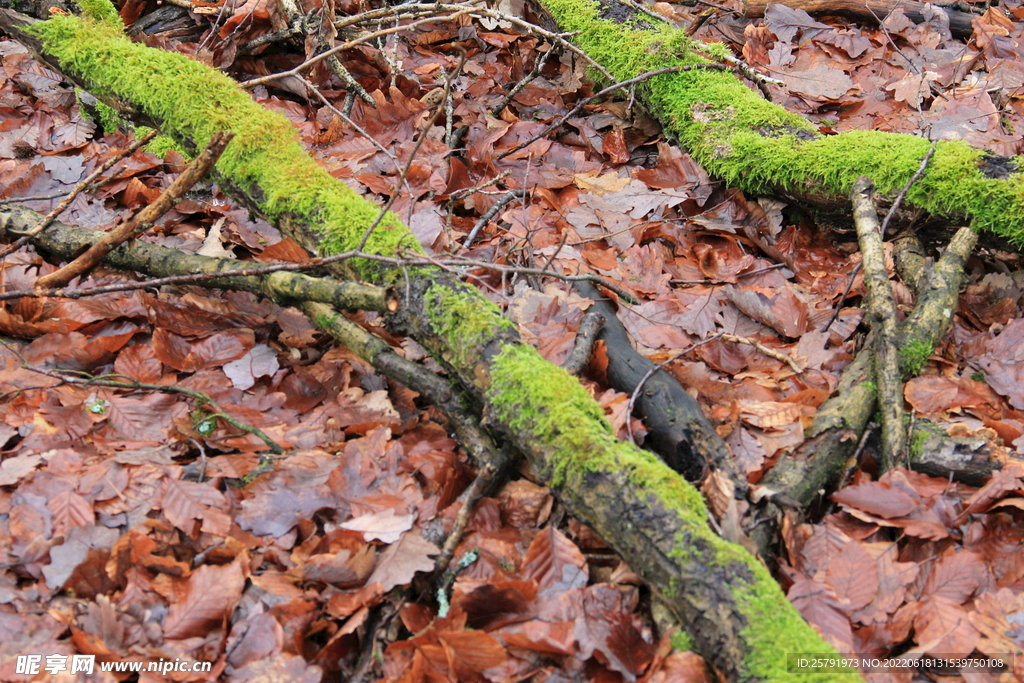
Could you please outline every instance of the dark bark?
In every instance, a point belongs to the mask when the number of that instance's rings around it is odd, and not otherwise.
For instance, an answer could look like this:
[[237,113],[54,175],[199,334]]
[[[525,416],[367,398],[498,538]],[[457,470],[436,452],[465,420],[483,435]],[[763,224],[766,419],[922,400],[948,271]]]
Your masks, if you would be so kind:
[[668,465],[691,481],[700,482],[709,467],[719,471],[736,484],[740,498],[745,497],[746,481],[736,475],[731,456],[725,444],[696,401],[673,376],[639,353],[634,349],[625,329],[616,316],[615,307],[591,283],[581,282],[576,287],[581,294],[596,301],[591,308],[604,315],[606,322],[597,338],[606,343],[608,362],[607,373],[609,384],[618,391],[633,394],[642,379],[647,378],[635,401],[635,410],[643,417],[651,438],[651,447]]

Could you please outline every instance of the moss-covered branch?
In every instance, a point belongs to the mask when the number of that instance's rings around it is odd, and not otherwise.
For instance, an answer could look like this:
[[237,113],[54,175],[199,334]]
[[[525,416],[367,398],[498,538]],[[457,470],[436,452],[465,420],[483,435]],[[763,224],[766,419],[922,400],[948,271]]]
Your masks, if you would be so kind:
[[[260,265],[231,259],[204,257],[141,241],[133,240],[116,247],[104,259],[106,265],[123,270],[141,272],[153,277],[192,276],[207,286],[251,292],[284,304],[300,301],[313,301],[332,305],[340,309],[385,311],[398,306],[394,294],[387,289],[357,282],[341,282],[328,278],[319,278],[291,272],[274,272],[263,275],[219,275],[223,273],[242,271]],[[55,221],[40,233],[30,238],[30,244],[59,261],[68,261],[100,240],[105,233],[89,230],[77,229]],[[24,235],[40,222],[42,216],[34,211],[18,207],[0,206],[0,236],[17,237]]]
[[[831,652],[831,648],[806,624],[761,563],[743,549],[716,536],[707,525],[707,511],[698,492],[651,454],[616,439],[600,408],[576,380],[521,341],[514,326],[476,290],[437,268],[390,272],[385,264],[364,262],[354,269],[365,279],[385,284],[409,276],[399,289],[405,296],[400,309],[388,319],[393,328],[413,334],[479,403],[489,425],[504,433],[551,485],[569,509],[609,541],[684,623],[701,653],[727,681],[779,681],[820,680],[821,675],[787,671],[787,653]],[[296,132],[283,117],[261,109],[223,75],[184,57],[130,43],[110,21],[61,16],[30,27],[48,61],[98,95],[129,103],[191,149],[204,145],[215,131],[232,129],[237,135],[218,163],[218,182],[306,247],[324,252],[355,248],[379,210],[318,167],[300,148]],[[416,245],[411,233],[391,215],[376,230],[366,248],[382,255]],[[828,680],[857,680],[855,673],[832,674]]]
[[[877,389],[872,380],[872,349],[868,346],[859,352],[853,361],[844,370],[835,394],[820,407],[811,425],[805,432],[805,440],[792,456],[780,460],[760,483],[761,489],[759,493],[787,498],[804,506],[810,505],[821,492],[831,490],[835,485],[876,407]],[[925,361],[949,327],[964,277],[964,265],[974,249],[978,236],[970,229],[964,228],[957,232],[940,259],[920,276],[919,297],[914,309],[897,328],[897,346],[902,349],[923,348]],[[911,467],[918,460],[927,461],[911,457]]]
[[[805,198],[816,197],[827,205],[843,204],[858,176],[870,176],[881,193],[894,194],[912,177],[932,143],[911,135],[855,130],[838,135],[821,136],[809,121],[767,101],[732,74],[718,71],[690,70],[657,76],[637,87],[642,100],[701,166],[736,187],[753,192],[798,193]],[[565,32],[575,32],[572,40],[605,67],[616,79],[623,80],[654,69],[707,61],[693,50],[719,55],[727,53],[724,45],[695,43],[681,30],[665,24],[651,25],[652,19],[612,0],[538,0]],[[973,227],[998,233],[1018,245],[1024,244],[1024,178],[1020,172],[1001,180],[985,176],[985,160],[992,155],[959,141],[940,141],[926,173],[912,186],[905,203],[945,219],[969,221]]]

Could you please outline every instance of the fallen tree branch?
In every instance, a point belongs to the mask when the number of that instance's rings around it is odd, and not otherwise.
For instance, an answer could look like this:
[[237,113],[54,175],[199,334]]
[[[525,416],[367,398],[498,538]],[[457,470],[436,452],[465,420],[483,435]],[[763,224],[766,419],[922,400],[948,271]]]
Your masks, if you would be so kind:
[[[882,195],[894,196],[913,176],[932,143],[924,138],[876,131],[851,131],[836,135],[820,135],[814,123],[765,100],[729,72],[694,69],[659,74],[636,86],[641,100],[705,171],[744,191],[781,194],[822,210],[849,212],[849,192],[859,175],[871,177]],[[954,225],[969,222],[972,226],[1004,236],[1013,243],[1024,243],[1024,180],[1020,171],[1001,172],[990,163],[996,156],[957,140],[938,141],[928,170],[910,187],[905,204]],[[720,44],[695,43],[681,30],[665,24],[652,25],[644,16],[613,0],[538,0],[562,30],[578,32],[572,40],[608,69],[616,80],[624,81],[651,70],[708,62],[697,53],[705,52],[722,59],[729,50]]]
[[216,134],[202,151],[157,199],[139,211],[124,223],[105,234],[83,253],[68,264],[54,272],[36,279],[35,287],[41,289],[61,288],[75,278],[83,275],[99,264],[112,249],[129,240],[137,237],[148,230],[198,182],[208,173],[233,137],[232,132]]
[[[395,294],[384,288],[356,282],[343,282],[293,273],[296,264],[286,264],[289,268],[278,270],[274,266],[248,267],[247,261],[191,255],[164,246],[133,240],[112,249],[103,262],[114,268],[163,276],[159,279],[93,288],[81,291],[56,289],[0,293],[0,300],[29,295],[66,296],[79,299],[81,294],[96,294],[182,283],[200,283],[212,287],[252,292],[285,304],[295,301],[312,301],[330,304],[341,309],[385,311],[397,308],[398,302]],[[28,238],[31,245],[61,261],[67,261],[102,238],[103,232],[73,228],[59,222],[55,222],[40,233]],[[0,232],[19,239],[40,222],[40,214],[20,207],[0,207]]]
[[[607,379],[613,388],[631,395],[631,410],[634,404],[644,419],[652,441],[651,447],[668,465],[691,481],[701,481],[709,468],[720,471],[737,486],[742,498],[746,492],[746,480],[737,476],[729,450],[696,401],[672,375],[634,349],[613,305],[591,283],[579,282],[575,287],[580,294],[594,300],[590,310],[605,317],[605,323],[596,338],[605,342],[608,359]],[[645,390],[635,394],[641,384]]]
[[[918,25],[928,20],[921,9],[922,3],[899,0],[800,0],[783,0],[781,4],[794,9],[800,9],[812,15],[838,15],[875,25],[894,11],[899,10],[909,19]],[[936,5],[932,5],[936,10],[944,12],[949,19],[950,32],[954,37],[966,39],[971,38],[973,31],[972,19],[974,14]],[[743,16],[750,18],[762,17],[770,3],[766,0],[743,0]]]
[[855,183],[850,195],[854,210],[853,215],[861,251],[865,285],[867,292],[867,316],[872,330],[873,374],[877,388],[877,405],[881,415],[882,445],[878,463],[880,474],[894,467],[904,455],[906,448],[906,434],[903,422],[903,387],[897,351],[897,310],[887,269],[881,228],[878,217],[877,205],[874,200],[874,186],[870,179],[862,177]]
[[[866,345],[844,370],[833,397],[820,406],[811,426],[805,432],[805,440],[793,455],[779,460],[768,472],[753,493],[757,498],[774,497],[785,498],[804,508],[835,486],[850,455],[854,450],[875,409],[876,391],[871,381],[873,360],[870,345]],[[977,241],[977,235],[970,228],[963,228],[957,232],[938,261],[922,277],[922,287],[915,308],[898,327],[898,349],[914,345],[931,349],[944,335],[950,324],[964,277],[964,265],[970,256]],[[911,468],[915,455],[911,452]]]
[[[42,232],[65,211],[79,194],[87,189],[111,168],[124,159],[132,155],[136,151],[152,140],[158,133],[155,129],[116,154],[101,165],[75,186],[56,207],[45,216],[41,216],[36,224],[14,242],[0,249],[0,257],[6,256],[27,243],[30,238]],[[3,204],[24,201],[20,199],[4,200]]]

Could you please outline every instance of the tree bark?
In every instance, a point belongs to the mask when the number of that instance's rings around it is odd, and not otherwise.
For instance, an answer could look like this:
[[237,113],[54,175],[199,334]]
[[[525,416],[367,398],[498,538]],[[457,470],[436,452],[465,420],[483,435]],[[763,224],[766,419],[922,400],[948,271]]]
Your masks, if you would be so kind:
[[[392,329],[410,334],[434,355],[479,403],[488,423],[528,457],[536,474],[549,484],[569,510],[606,539],[687,627],[699,651],[726,681],[798,681],[815,674],[788,671],[787,653],[829,653],[833,650],[800,616],[761,563],[739,546],[724,541],[710,530],[701,494],[653,455],[616,439],[599,406],[576,380],[523,343],[513,325],[475,289],[438,268],[394,269],[381,262],[363,259],[346,262],[348,272],[367,281],[394,286],[401,298],[399,308],[386,318]],[[217,179],[222,188],[270,220],[299,243],[316,252],[344,252],[365,243],[367,252],[392,255],[403,249],[417,249],[415,239],[395,216],[387,214],[367,240],[364,235],[380,211],[317,166],[301,149],[295,131],[284,118],[262,109],[223,75],[185,57],[130,43],[101,0],[88,0],[92,18],[56,17],[28,28],[8,11],[0,12],[0,25],[45,56],[46,63],[103,99],[137,111],[190,150],[200,149],[219,130],[232,130],[237,135],[217,164]],[[830,680],[858,680],[855,673],[830,674]]]
[[[877,25],[895,10],[900,10],[908,19],[918,24],[928,21],[923,10],[923,3],[913,2],[907,3],[900,0],[873,0],[866,2],[851,0],[786,0],[780,4],[796,9],[801,9],[812,15],[836,15],[848,17],[858,21]],[[976,15],[946,7],[935,7],[931,10],[943,12],[948,18],[950,31],[953,36],[959,38],[970,38],[973,32],[972,18]],[[769,0],[743,0],[743,15],[752,18],[764,16]]]
[[[729,72],[692,69],[653,76],[637,86],[637,95],[676,140],[708,172],[745,191],[783,195],[827,211],[849,211],[848,194],[859,175],[871,177],[880,193],[893,195],[908,183],[933,143],[919,137],[875,131],[851,131],[836,135],[820,135],[816,127],[804,118],[768,101]],[[573,32],[572,41],[619,80],[631,79],[641,73],[681,65],[707,63],[705,55],[724,61],[734,58],[723,45],[698,43],[687,37],[684,30],[656,20],[617,0],[536,0],[564,32]],[[927,171],[912,185],[904,203],[954,225],[971,224],[974,228],[991,231],[1014,243],[1024,243],[1024,181],[1019,171],[1006,172],[1001,158],[958,141],[940,141]]]

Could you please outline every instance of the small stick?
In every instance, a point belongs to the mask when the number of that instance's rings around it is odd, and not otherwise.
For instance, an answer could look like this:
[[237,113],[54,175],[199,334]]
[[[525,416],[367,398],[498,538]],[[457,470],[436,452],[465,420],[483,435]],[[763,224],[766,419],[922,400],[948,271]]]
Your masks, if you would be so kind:
[[770,348],[753,339],[746,337],[723,333],[721,336],[723,340],[731,342],[744,344],[752,346],[765,355],[784,363],[790,367],[797,375],[804,371],[795,360],[790,356]]
[[880,471],[885,472],[893,466],[906,450],[907,437],[903,424],[903,394],[897,347],[897,311],[885,264],[885,258],[872,181],[862,175],[855,183],[851,192],[854,219],[863,260],[868,302],[868,315],[874,335],[874,371],[882,429],[882,447],[879,459]]
[[222,419],[240,431],[257,437],[274,453],[279,455],[284,453],[284,449],[260,429],[248,425],[225,413],[209,395],[200,391],[179,386],[144,383],[122,375],[109,375],[93,376],[82,372],[79,377],[69,372],[63,372],[36,367],[30,363],[16,350],[6,342],[0,340],[1,344],[14,354],[20,361],[24,369],[59,381],[65,384],[88,386],[95,386],[136,391],[145,391],[186,396],[195,400],[198,406],[205,406],[212,409],[210,416]]
[[501,198],[486,212],[479,219],[464,241],[462,248],[463,250],[468,249],[475,240],[479,233],[499,211],[516,198],[524,197],[527,193],[526,188],[520,188],[509,191]]
[[0,259],[24,245],[33,237],[39,234],[67,209],[78,195],[86,189],[112,167],[148,143],[157,135],[157,131],[153,130],[105,162],[86,178],[77,184],[75,188],[48,214],[33,228],[5,247],[0,250]]
[[562,364],[562,368],[572,375],[578,375],[590,360],[597,337],[606,322],[604,315],[592,308],[583,317],[579,326],[574,347],[566,361]]
[[86,273],[100,263],[111,250],[151,228],[162,216],[180,200],[182,196],[209,172],[235,134],[228,132],[222,132],[214,135],[206,147],[156,200],[136,213],[131,219],[107,233],[84,253],[57,271],[37,279],[35,286],[43,289],[63,287],[71,280]]
[[514,86],[491,111],[491,115],[497,117],[512,101],[517,94],[530,82],[538,76],[549,58],[554,51],[553,46],[543,54],[538,54],[533,67],[530,72],[517,82]]
[[733,68],[729,66],[720,64],[708,63],[710,64],[694,64],[680,65],[649,71],[627,80],[615,83],[588,97],[581,100],[569,111],[535,135],[498,155],[495,159],[500,160],[524,148],[547,135],[561,126],[580,111],[585,106],[595,100],[622,88],[632,86],[659,75],[697,69],[704,69],[725,71]]
[[[426,119],[420,129],[420,133],[409,154],[409,158],[400,175],[399,180],[403,183],[407,182],[408,174],[419,150],[425,140],[430,129],[436,121],[441,111],[441,107],[435,107],[430,117]],[[375,219],[364,233],[360,242],[357,247],[357,251],[362,251],[376,228],[386,216],[388,211],[399,195],[395,190],[381,209]],[[453,73],[449,75],[445,82],[443,97],[447,99],[450,95],[454,79],[460,74],[466,63],[466,53],[463,51],[458,64]],[[410,201],[410,209],[414,203]]]
[[457,548],[463,537],[477,502],[484,494],[496,475],[494,467],[488,464],[481,467],[477,476],[462,496],[463,504],[457,515],[451,531],[444,543],[442,550],[435,563],[435,576],[439,581],[445,573]]

